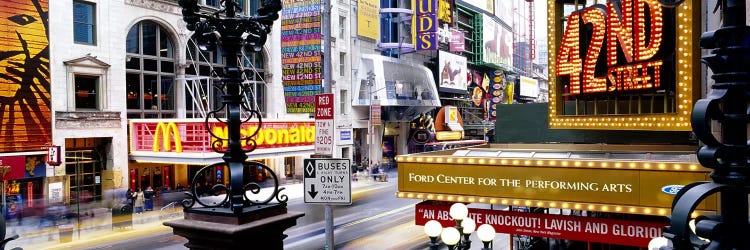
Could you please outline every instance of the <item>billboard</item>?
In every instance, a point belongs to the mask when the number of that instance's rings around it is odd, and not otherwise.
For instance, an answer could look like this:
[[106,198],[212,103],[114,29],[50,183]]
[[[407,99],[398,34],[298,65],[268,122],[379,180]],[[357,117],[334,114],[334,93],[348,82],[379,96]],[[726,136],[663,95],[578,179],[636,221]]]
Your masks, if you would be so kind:
[[284,93],[287,113],[314,113],[314,95],[322,93],[322,72],[321,29],[320,0],[283,0],[284,7],[281,17],[281,33],[282,83],[284,87]]
[[461,91],[463,94],[467,89],[467,60],[465,57],[442,51],[439,51],[439,68],[440,72],[439,77],[439,85],[440,89],[448,89]]
[[[494,5],[495,5],[493,0],[463,0],[463,2],[475,7],[481,10],[484,10],[490,13],[494,13]],[[497,0],[500,1],[509,1],[507,0]]]
[[494,2],[495,9],[494,10],[494,14],[503,22],[507,24],[509,24],[513,23],[512,10],[513,1],[501,0],[499,0]]
[[[549,99],[550,127],[564,129],[649,130],[672,131],[691,131],[690,119],[693,105],[699,94],[700,80],[699,57],[693,55],[692,51],[699,51],[698,44],[700,33],[700,20],[682,17],[700,16],[701,6],[689,0],[674,8],[663,7],[657,0],[622,0],[598,4],[573,12],[566,16],[559,16],[562,5],[549,5],[548,13],[549,41],[558,41],[549,43]],[[606,103],[619,105],[604,111],[600,109],[589,112],[574,107],[586,100],[585,106],[597,106]],[[627,105],[652,106],[648,112],[630,111]],[[635,100],[647,100],[632,104],[619,102],[618,100]]]
[[494,19],[488,15],[483,14],[483,50],[482,61],[487,64],[490,64],[507,69],[511,69],[513,65],[513,36],[512,32],[500,24]]
[[0,152],[8,152],[42,150],[51,143],[51,116],[49,46],[47,31],[48,23],[48,0],[23,0],[21,1],[4,1],[0,10],[0,53],[0,128]]
[[522,96],[537,98],[539,90],[538,85],[538,81],[535,79],[523,76],[521,76],[520,79],[520,85],[519,94]]
[[368,38],[375,40],[379,40],[379,31],[380,27],[379,20],[379,0],[359,0],[357,8],[357,30],[358,36]]

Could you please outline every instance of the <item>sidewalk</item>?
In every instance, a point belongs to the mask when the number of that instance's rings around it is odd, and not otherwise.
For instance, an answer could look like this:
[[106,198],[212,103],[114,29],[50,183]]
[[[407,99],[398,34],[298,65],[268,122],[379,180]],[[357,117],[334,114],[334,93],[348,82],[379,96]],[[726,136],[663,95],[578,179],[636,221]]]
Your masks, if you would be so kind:
[[[112,225],[112,213],[110,208],[96,208],[87,216],[82,216],[79,223],[77,217],[64,224],[60,223],[54,226],[49,222],[45,222],[44,227],[40,228],[40,218],[25,218],[19,226],[13,222],[7,222],[7,236],[17,234],[21,237],[8,243],[5,249],[12,249],[17,246],[26,249],[77,249],[105,244],[120,239],[130,239],[158,233],[168,232],[172,229],[162,225],[163,222],[183,217],[182,207],[178,205],[173,209],[167,209],[163,211],[155,207],[153,211],[148,211],[141,214],[133,214],[132,227],[119,228]],[[304,183],[299,182],[280,186],[284,188],[280,193],[288,196],[289,202],[303,197],[304,191]],[[358,181],[352,181],[352,190],[362,189],[385,184],[388,182],[379,182],[359,175]],[[64,243],[60,241],[61,235],[59,225],[73,226],[71,241]],[[272,188],[263,188],[259,194],[255,196],[247,195],[251,199],[256,197],[265,199],[272,192]],[[395,181],[395,173],[388,173],[388,181]],[[212,197],[201,197],[202,201],[210,201]],[[217,196],[215,200],[220,200]]]

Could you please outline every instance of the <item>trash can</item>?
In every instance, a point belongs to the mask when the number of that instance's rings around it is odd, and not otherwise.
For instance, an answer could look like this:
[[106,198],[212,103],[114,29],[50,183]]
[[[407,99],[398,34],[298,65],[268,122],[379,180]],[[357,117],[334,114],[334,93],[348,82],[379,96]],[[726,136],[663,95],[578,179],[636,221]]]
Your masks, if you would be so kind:
[[73,232],[73,225],[69,224],[66,224],[58,226],[59,232],[59,241],[62,243],[72,242]]
[[115,228],[132,227],[132,220],[133,208],[130,204],[126,204],[120,203],[122,204],[115,204],[112,209],[112,225],[113,229]]

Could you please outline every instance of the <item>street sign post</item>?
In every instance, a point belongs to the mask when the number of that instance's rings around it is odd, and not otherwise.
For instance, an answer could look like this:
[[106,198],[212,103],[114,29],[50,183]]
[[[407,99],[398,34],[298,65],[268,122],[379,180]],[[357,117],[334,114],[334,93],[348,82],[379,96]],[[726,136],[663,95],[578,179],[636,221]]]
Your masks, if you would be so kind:
[[329,93],[330,94],[319,94],[315,96],[315,128],[316,132],[315,137],[314,151],[316,155],[327,156],[332,156],[335,131],[334,130],[334,95]]
[[332,205],[351,205],[351,164],[349,159],[333,158],[317,158],[315,159],[304,159],[304,199],[305,203],[310,203]]

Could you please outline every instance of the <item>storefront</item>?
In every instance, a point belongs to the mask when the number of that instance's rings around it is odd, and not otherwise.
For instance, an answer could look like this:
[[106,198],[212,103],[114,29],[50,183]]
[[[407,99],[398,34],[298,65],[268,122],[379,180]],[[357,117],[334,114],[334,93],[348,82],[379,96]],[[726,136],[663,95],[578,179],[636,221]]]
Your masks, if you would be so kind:
[[16,219],[20,220],[25,217],[42,214],[46,204],[45,195],[45,179],[47,175],[47,167],[43,160],[45,155],[21,155],[17,156],[0,156],[0,177],[2,177],[2,195],[4,199],[6,219]]
[[[130,187],[144,189],[150,186],[155,190],[171,190],[188,187],[200,169],[212,163],[221,162],[223,155],[214,151],[213,146],[221,150],[228,146],[225,142],[211,137],[211,133],[223,138],[227,138],[226,125],[216,122],[209,123],[210,134],[206,127],[203,119],[166,119],[149,120],[130,120],[130,147],[129,182]],[[315,127],[313,120],[276,120],[264,119],[259,129],[257,121],[242,124],[242,135],[250,135],[258,131],[254,139],[256,146],[254,151],[248,153],[248,160],[257,161],[271,168],[280,179],[288,181],[301,180],[302,170],[302,158],[307,157],[313,153]],[[204,171],[197,177],[202,185],[228,184],[228,169],[222,165],[208,171]],[[253,181],[262,181],[270,177],[270,173],[262,169],[258,170],[252,169]],[[251,148],[252,142],[245,141],[242,147],[247,150]]]

